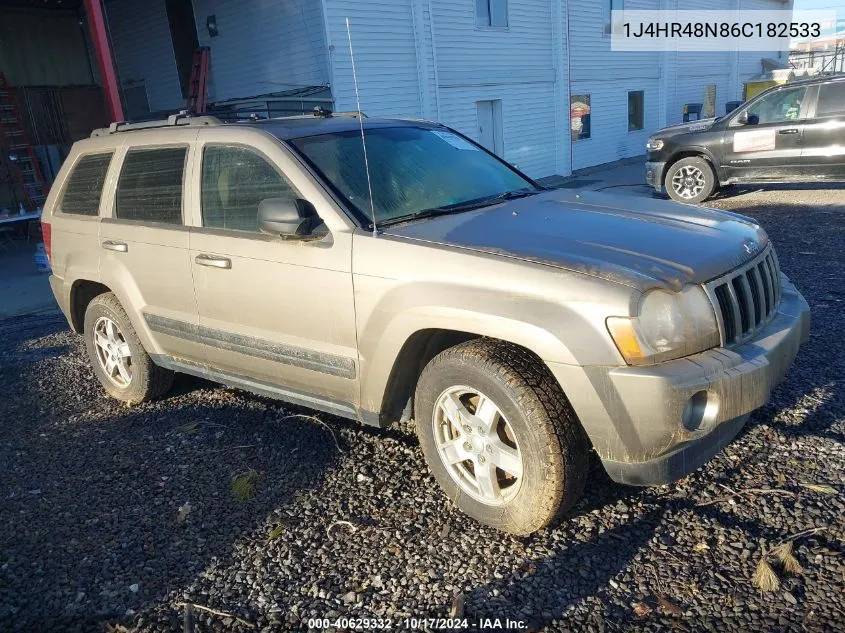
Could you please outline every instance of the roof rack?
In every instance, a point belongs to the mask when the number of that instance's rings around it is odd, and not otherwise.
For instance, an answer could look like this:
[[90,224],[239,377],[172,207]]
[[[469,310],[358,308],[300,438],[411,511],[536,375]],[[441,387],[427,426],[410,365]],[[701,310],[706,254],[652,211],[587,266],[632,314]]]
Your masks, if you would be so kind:
[[240,123],[251,123],[272,122],[299,119],[330,118],[338,117],[347,118],[368,118],[364,112],[355,111],[343,112],[333,112],[328,110],[316,109],[313,112],[307,113],[261,118],[256,113],[251,114],[249,118],[238,119],[233,122]]
[[362,118],[367,118],[367,115],[363,111],[358,111],[336,112],[318,105],[312,110],[311,116],[324,118],[339,117]]
[[132,131],[146,129],[162,128],[180,126],[200,126],[219,125],[223,123],[218,117],[205,115],[199,116],[188,114],[185,110],[178,113],[170,115],[166,120],[156,120],[136,122],[128,122],[124,121],[111,123],[108,128],[103,128],[95,129],[91,134],[91,138],[105,136],[121,132]]

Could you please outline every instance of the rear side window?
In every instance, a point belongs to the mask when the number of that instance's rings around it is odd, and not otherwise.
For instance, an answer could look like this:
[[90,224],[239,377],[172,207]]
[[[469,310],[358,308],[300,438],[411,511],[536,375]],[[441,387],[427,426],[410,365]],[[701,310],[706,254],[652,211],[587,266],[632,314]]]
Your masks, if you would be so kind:
[[242,147],[213,145],[204,148],[202,165],[202,214],[204,227],[252,231],[259,231],[257,216],[259,202],[269,198],[286,198],[292,200],[297,198],[296,192],[283,176],[265,158],[253,151]]
[[117,218],[155,223],[182,224],[182,203],[183,179],[187,147],[169,147],[152,149],[134,149],[127,152],[117,187],[115,214]]
[[97,216],[99,212],[100,198],[113,152],[88,155],[81,157],[72,169],[59,206],[61,213],[91,216]]
[[845,82],[836,82],[838,83],[824,84],[820,86],[819,91],[817,110],[817,117],[821,117],[841,115],[845,115]]

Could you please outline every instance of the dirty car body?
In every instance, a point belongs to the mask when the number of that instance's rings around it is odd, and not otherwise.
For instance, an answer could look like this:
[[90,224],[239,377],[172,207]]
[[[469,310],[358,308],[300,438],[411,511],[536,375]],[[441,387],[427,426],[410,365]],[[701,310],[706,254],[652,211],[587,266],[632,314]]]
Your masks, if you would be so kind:
[[[519,534],[536,530],[573,503],[582,488],[590,445],[614,480],[647,486],[669,482],[699,467],[737,434],[751,412],[765,403],[809,334],[809,307],[782,272],[767,234],[752,220],[737,214],[606,194],[547,190],[459,133],[432,122],[364,119],[371,173],[364,168],[359,117],[330,116],[227,125],[208,120],[103,132],[75,145],[48,199],[44,217],[51,253],[53,291],[72,328],[84,334],[97,376],[112,396],[135,403],[164,393],[175,370],[382,427],[414,416],[428,463],[451,499],[481,521]],[[99,180],[69,194],[81,164],[88,179],[100,169]],[[171,183],[139,198],[136,192],[157,176]],[[132,167],[155,157],[158,173]],[[169,197],[156,207],[143,206],[164,190]]]
[[[752,411],[766,403],[773,387],[782,379],[809,331],[809,307],[778,267],[775,252],[765,232],[750,219],[735,214],[615,195],[558,190],[469,214],[441,218],[386,231],[386,235],[429,248],[449,247],[468,254],[501,258],[522,271],[510,286],[498,286],[481,305],[517,304],[517,314],[509,314],[533,338],[520,340],[537,351],[561,384],[611,478],[622,483],[648,485],[668,483],[699,467],[737,434]],[[606,320],[621,315],[636,315],[644,297],[653,292],[677,292],[691,285],[704,290],[720,326],[718,346],[679,358],[636,367],[627,363],[607,331]],[[744,337],[727,331],[725,322],[734,320],[734,309],[740,311],[739,325]],[[477,280],[453,281],[468,294]],[[726,283],[727,303],[719,304]],[[511,299],[495,299],[500,293]]]

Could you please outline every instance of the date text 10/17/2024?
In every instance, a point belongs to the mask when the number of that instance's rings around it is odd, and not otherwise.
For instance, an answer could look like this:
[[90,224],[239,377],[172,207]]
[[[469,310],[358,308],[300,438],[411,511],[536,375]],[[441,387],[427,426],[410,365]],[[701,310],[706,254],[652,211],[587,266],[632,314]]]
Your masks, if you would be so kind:
[[475,631],[528,630],[529,626],[527,622],[523,620],[504,618],[424,618],[420,617],[390,618],[366,618],[341,617],[337,618],[310,618],[306,623],[309,629],[315,630],[328,629],[355,630],[359,631],[372,630],[429,630],[433,631],[462,630]]

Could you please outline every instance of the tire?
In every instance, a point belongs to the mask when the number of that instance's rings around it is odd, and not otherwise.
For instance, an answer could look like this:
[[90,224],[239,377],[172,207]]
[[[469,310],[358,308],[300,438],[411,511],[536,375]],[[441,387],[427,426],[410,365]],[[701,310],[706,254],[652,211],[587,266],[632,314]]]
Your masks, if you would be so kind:
[[[173,380],[173,372],[155,365],[143,347],[125,311],[113,293],[104,293],[93,298],[87,307],[84,320],[84,336],[87,350],[94,372],[108,394],[119,401],[135,404],[154,399],[166,393],[171,387]],[[127,373],[120,371],[120,366],[115,366],[108,372],[109,360],[119,359]],[[112,358],[96,340],[101,341],[116,353]]]
[[675,162],[667,169],[664,181],[664,185],[669,196],[676,201],[691,204],[698,204],[709,198],[717,188],[716,175],[710,163],[702,157],[688,157]]
[[[589,462],[590,444],[558,383],[538,358],[528,351],[504,342],[487,339],[475,339],[443,351],[428,363],[418,381],[414,402],[417,433],[429,468],[447,495],[463,512],[482,523],[516,535],[526,535],[545,527],[571,508],[583,493]],[[481,433],[489,420],[495,421],[496,432]],[[458,434],[454,421],[458,417],[465,424]],[[492,491],[500,496],[494,500],[488,480],[493,482]],[[491,402],[497,411],[491,418]],[[451,406],[455,403],[462,405],[462,410]],[[446,408],[452,411],[451,419],[446,413]],[[477,469],[482,478],[474,477]],[[508,470],[498,468],[502,463]]]

